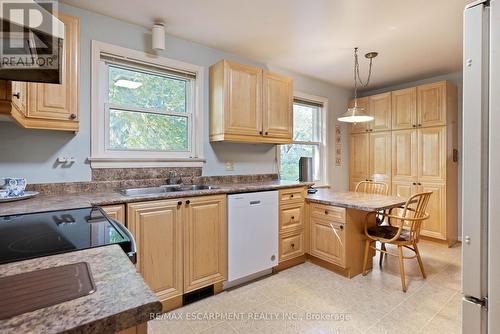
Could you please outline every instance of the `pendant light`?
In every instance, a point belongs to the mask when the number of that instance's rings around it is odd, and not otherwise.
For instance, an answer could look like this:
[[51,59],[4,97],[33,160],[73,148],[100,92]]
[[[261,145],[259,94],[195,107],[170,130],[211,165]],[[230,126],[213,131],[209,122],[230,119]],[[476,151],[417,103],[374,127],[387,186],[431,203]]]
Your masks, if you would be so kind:
[[365,84],[361,79],[359,72],[359,65],[357,52],[358,52],[357,46],[354,50],[354,84],[354,106],[350,108],[343,114],[337,120],[341,122],[356,123],[367,122],[371,121],[375,118],[365,113],[365,109],[358,106],[357,101],[357,95],[358,79],[361,87],[367,87],[369,83],[371,77],[372,69],[372,60],[379,54],[376,52],[370,52],[364,55],[370,61],[369,66],[369,70],[368,77]]

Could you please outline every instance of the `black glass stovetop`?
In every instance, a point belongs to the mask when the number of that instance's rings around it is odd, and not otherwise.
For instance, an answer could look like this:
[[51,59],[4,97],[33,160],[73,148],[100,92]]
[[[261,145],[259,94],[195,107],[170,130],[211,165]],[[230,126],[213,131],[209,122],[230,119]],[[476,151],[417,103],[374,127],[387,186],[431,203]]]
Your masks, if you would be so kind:
[[113,244],[129,244],[130,240],[117,224],[106,216],[98,207],[46,212],[18,215],[0,216],[0,264],[61,253]]

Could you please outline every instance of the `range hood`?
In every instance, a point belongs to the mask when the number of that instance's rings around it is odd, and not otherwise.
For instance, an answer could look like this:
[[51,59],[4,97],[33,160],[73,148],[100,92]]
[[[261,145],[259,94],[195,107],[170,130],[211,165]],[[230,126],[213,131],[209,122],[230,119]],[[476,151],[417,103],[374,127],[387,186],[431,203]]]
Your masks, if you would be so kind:
[[53,1],[35,2],[31,0],[0,0],[0,22],[1,26],[0,37],[0,79],[7,80],[61,84],[62,80],[64,29],[64,24],[52,14],[57,3]]

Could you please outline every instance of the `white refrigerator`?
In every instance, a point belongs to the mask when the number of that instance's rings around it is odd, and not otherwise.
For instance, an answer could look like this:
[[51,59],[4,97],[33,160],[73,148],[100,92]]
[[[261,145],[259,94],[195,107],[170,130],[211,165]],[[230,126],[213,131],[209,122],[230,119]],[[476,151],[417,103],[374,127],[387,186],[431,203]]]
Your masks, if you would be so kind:
[[463,257],[462,274],[463,293],[462,324],[463,333],[500,333],[500,0],[471,2],[464,10],[463,93],[463,143],[462,208],[463,240],[462,253]]

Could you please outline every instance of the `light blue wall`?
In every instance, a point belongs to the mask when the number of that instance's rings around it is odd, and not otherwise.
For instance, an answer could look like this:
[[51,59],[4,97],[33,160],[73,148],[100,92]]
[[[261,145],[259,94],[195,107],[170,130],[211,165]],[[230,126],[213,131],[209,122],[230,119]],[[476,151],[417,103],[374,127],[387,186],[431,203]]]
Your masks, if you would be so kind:
[[[61,4],[60,10],[80,17],[80,36],[81,40],[80,63],[80,131],[76,134],[22,129],[12,122],[0,122],[0,176],[25,176],[32,183],[80,181],[90,181],[91,171],[86,159],[90,156],[90,82],[91,40],[97,40],[124,47],[145,51],[151,50],[149,31],[141,27],[73,7]],[[274,145],[257,144],[217,143],[211,145],[208,141],[208,67],[223,58],[266,68],[265,64],[260,63],[171,36],[166,37],[166,50],[160,54],[166,57],[204,66],[206,70],[205,119],[205,132],[204,151],[207,161],[203,170],[204,175],[219,175],[228,174],[224,169],[224,162],[228,160],[234,161],[234,174],[267,173],[276,171]],[[294,77],[295,89],[306,93],[328,97],[330,101],[330,123],[333,127],[337,115],[343,112],[351,92],[324,82],[272,67],[274,71]],[[344,129],[343,167],[330,167],[330,181],[339,189],[346,189],[348,173],[347,158],[347,137]],[[75,156],[76,162],[71,168],[62,168],[55,163],[58,156]],[[329,154],[333,156],[334,145],[329,145]],[[329,140],[333,144],[333,135]]]

